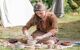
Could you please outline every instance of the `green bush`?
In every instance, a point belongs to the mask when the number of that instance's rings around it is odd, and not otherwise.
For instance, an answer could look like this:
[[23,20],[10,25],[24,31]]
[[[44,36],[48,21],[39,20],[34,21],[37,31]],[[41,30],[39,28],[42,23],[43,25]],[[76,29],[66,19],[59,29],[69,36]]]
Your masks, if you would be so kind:
[[72,10],[70,6],[68,5],[67,4],[64,8],[64,12],[67,13],[73,12],[72,11]]
[[77,9],[78,13],[80,13],[80,7]]

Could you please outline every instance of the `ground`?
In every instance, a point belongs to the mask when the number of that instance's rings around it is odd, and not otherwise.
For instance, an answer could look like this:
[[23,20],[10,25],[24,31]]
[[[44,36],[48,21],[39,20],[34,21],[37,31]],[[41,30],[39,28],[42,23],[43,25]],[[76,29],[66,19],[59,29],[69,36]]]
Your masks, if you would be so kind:
[[[65,40],[68,41],[66,40],[75,41],[80,41],[80,15],[74,16],[73,16],[70,14],[65,14],[65,16],[61,18],[58,18],[58,20],[59,32],[57,34],[57,38],[58,36],[61,40]],[[1,39],[10,38],[14,38],[20,35],[22,35],[22,30],[21,32],[22,28],[23,27],[16,27],[8,28],[4,28],[1,23],[0,21],[0,37]],[[80,50],[80,46],[74,46],[74,47],[66,49],[63,50]],[[8,48],[0,46],[0,50],[10,50],[12,49]],[[30,28],[29,32],[32,33],[34,30],[35,32],[35,26],[34,26]],[[42,50],[41,48],[40,50]],[[45,50],[44,48],[43,50]]]
[[80,33],[80,15],[78,16],[64,15],[66,16],[60,19],[59,20],[59,30],[58,34],[59,36],[57,37],[70,39],[76,40],[80,40],[80,35],[79,37]]

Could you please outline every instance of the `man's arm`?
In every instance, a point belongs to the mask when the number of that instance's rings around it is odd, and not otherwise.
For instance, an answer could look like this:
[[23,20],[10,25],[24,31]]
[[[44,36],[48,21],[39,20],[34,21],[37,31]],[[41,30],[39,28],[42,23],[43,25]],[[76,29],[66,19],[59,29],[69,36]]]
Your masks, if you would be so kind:
[[24,35],[27,35],[28,34],[28,30],[31,26],[35,25],[35,20],[34,22],[35,18],[34,20],[35,16],[33,16],[28,22],[22,29]]
[[48,31],[53,34],[53,37],[58,31],[58,21],[56,15],[53,13],[52,12],[51,18],[50,18],[52,23],[51,27],[52,25],[52,29]]

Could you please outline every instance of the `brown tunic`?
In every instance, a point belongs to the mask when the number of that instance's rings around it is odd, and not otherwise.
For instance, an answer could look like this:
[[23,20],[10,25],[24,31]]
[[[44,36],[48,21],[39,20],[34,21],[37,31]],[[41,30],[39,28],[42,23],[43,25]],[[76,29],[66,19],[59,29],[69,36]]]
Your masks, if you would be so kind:
[[27,29],[25,30],[27,30],[32,26],[36,25],[37,26],[37,30],[36,31],[32,33],[33,38],[37,38],[35,37],[40,36],[44,34],[49,32],[53,33],[53,36],[45,38],[46,39],[41,39],[43,40],[39,41],[39,43],[43,42],[41,43],[47,43],[47,41],[52,39],[53,41],[54,39],[55,43],[57,42],[57,38],[54,36],[58,31],[57,17],[56,17],[54,13],[50,12],[46,12],[46,14],[44,18],[42,19],[35,14],[33,16],[26,25],[26,26],[23,27],[23,30]]
[[39,18],[38,16],[34,14],[32,18],[30,20],[26,25],[26,27],[25,25],[26,29],[29,29],[31,26],[36,25],[37,25],[37,30],[44,32],[47,32],[45,33],[49,32],[54,33],[58,31],[57,21],[57,17],[53,14],[55,13],[50,12],[46,12],[45,18],[43,19]]
[[[44,18],[44,19],[39,18],[35,13],[32,18],[30,20],[26,25],[27,26],[22,27],[25,29],[28,29],[32,26],[36,25],[37,26],[37,30],[36,31],[32,33],[33,38],[37,38],[35,37],[40,36],[48,32],[54,33],[53,34],[54,36],[56,32],[57,34],[58,29],[57,20],[57,18],[54,13],[50,12],[46,12],[46,14]],[[55,36],[53,37],[52,35],[50,38],[48,37],[38,42],[48,43],[46,41],[51,39],[55,41],[56,44],[56,40]]]

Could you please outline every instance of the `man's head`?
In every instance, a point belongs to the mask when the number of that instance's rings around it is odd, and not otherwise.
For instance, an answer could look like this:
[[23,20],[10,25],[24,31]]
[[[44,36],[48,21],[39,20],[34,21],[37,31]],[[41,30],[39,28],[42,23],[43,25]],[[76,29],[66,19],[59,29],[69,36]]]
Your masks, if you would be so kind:
[[41,18],[45,16],[45,11],[46,9],[44,5],[40,2],[36,3],[34,7],[34,11],[36,14],[37,15]]

